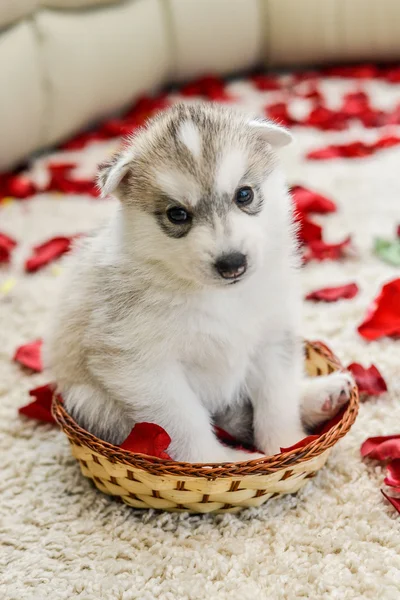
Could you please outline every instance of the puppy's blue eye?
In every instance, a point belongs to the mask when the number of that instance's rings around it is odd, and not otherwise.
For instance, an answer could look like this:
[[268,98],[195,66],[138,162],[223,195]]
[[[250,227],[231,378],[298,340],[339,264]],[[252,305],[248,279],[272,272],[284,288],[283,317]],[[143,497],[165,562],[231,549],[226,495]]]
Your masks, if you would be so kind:
[[167,210],[167,216],[170,222],[178,225],[188,223],[190,220],[190,216],[188,212],[184,209],[180,207],[172,207]]
[[235,194],[235,201],[237,205],[241,207],[249,205],[253,200],[254,198],[254,193],[251,187],[246,186],[238,189]]

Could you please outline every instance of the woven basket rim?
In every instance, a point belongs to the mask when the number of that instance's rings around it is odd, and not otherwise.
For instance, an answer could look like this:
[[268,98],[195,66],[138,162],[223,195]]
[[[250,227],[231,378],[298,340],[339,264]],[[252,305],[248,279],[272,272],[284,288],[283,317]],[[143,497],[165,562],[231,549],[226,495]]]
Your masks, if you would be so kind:
[[[57,394],[53,394],[52,411],[54,418],[72,443],[86,447],[114,463],[121,463],[159,475],[172,475],[213,479],[221,477],[242,477],[246,475],[255,475],[272,473],[284,468],[315,458],[333,446],[349,431],[357,416],[359,403],[358,390],[356,386],[352,390],[350,399],[339,422],[335,424],[332,428],[304,446],[271,456],[253,460],[231,463],[192,463],[169,460],[131,452],[99,439],[79,426],[67,412],[63,405],[61,397]],[[329,360],[335,363],[338,370],[343,368],[342,364],[329,348],[321,342],[312,342],[306,341],[305,345],[315,350]]]

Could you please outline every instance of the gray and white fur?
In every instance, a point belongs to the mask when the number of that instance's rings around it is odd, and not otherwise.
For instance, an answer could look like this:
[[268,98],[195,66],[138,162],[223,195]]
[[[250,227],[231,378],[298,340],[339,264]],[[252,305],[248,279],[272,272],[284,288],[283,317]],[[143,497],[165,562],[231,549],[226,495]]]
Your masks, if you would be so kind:
[[223,446],[212,431],[214,421],[243,441],[253,441],[261,453],[270,455],[301,440],[307,426],[318,424],[336,413],[349,396],[352,380],[346,372],[310,380],[304,377],[301,337],[301,298],[298,279],[298,250],[292,218],[291,203],[276,151],[291,140],[289,132],[271,122],[255,119],[228,107],[200,104],[178,104],[149,121],[100,173],[99,180],[104,195],[113,194],[121,201],[111,221],[92,238],[84,240],[71,258],[64,289],[54,315],[52,329],[45,345],[45,355],[68,410],[84,428],[105,440],[119,445],[127,436],[136,422],[154,422],[165,428],[172,440],[168,451],[175,460],[198,462],[240,461],[262,456]]

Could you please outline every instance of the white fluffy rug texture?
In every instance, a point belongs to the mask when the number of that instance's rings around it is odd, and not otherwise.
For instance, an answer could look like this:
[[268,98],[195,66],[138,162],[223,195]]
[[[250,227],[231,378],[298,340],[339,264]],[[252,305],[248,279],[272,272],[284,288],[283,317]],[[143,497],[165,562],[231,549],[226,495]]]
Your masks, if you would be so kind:
[[[322,223],[329,241],[341,241],[350,232],[359,255],[340,262],[309,263],[301,274],[305,293],[317,288],[356,281],[361,289],[357,298],[330,304],[305,303],[304,336],[326,341],[345,363],[377,364],[388,384],[390,393],[363,404],[353,429],[334,449],[325,468],[296,495],[275,499],[259,509],[247,509],[236,515],[204,516],[138,511],[118,503],[96,490],[81,474],[64,435],[57,427],[20,418],[16,409],[28,402],[27,390],[49,380],[49,375],[24,373],[11,359],[17,346],[44,335],[48,314],[55,297],[62,260],[30,276],[23,273],[23,263],[32,246],[55,235],[87,232],[108,218],[114,203],[81,196],[43,195],[24,202],[13,201],[0,206],[0,229],[20,241],[11,266],[0,269],[0,286],[13,277],[15,286],[0,297],[0,456],[0,599],[5,600],[57,600],[75,598],[87,600],[201,600],[205,598],[225,600],[334,599],[398,599],[400,595],[400,539],[398,515],[381,494],[385,470],[377,463],[360,459],[360,445],[367,437],[400,432],[400,342],[389,339],[368,343],[359,336],[356,329],[383,283],[400,275],[399,269],[384,264],[371,253],[374,236],[394,237],[395,226],[400,222],[400,147],[384,150],[368,158],[306,161],[304,151],[333,142],[376,139],[383,132],[354,126],[344,132],[323,132],[308,128],[295,128],[296,143],[282,153],[290,183],[302,184],[330,196],[340,208],[336,214],[315,219]],[[54,152],[51,160],[78,160],[84,174],[92,174],[95,163],[107,157],[117,141],[87,147],[79,153]],[[227,87],[244,105],[258,110],[274,95],[257,91],[245,81],[234,81]],[[400,86],[377,82],[363,83],[376,107],[389,108],[399,100]],[[320,84],[330,104],[337,106],[344,92],[355,88],[356,82],[333,79]],[[50,154],[33,164],[39,178]],[[307,109],[307,101],[300,100],[292,108],[299,113]]]

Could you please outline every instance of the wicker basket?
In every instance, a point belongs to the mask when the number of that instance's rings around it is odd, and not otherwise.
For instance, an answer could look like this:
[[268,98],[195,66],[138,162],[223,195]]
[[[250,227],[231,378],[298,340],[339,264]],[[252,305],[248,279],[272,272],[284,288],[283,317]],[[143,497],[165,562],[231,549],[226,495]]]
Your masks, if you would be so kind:
[[[171,511],[186,511],[199,513],[218,512],[235,512],[245,507],[258,507],[269,499],[282,494],[297,492],[325,463],[333,445],[348,432],[356,417],[358,409],[358,391],[354,388],[349,402],[340,421],[317,439],[305,446],[277,455],[247,462],[216,464],[198,464],[170,461],[129,452],[102,441],[79,427],[65,410],[60,399],[55,396],[53,400],[53,415],[68,437],[73,455],[79,462],[83,475],[91,479],[100,491],[117,497],[130,506],[142,509],[150,508]],[[306,369],[310,376],[324,375],[341,368],[340,363],[327,347],[319,342],[306,342]]]

